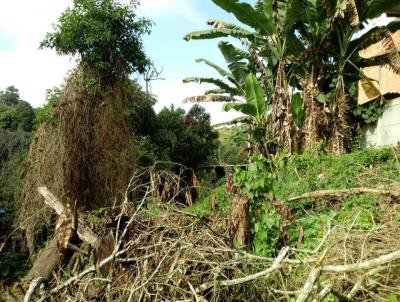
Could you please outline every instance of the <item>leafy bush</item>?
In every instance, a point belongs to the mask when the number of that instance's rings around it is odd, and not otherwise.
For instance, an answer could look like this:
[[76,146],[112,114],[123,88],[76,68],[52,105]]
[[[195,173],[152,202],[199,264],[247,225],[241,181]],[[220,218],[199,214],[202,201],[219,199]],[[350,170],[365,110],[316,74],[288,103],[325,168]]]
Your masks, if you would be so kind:
[[[317,190],[353,188],[358,187],[378,187],[396,181],[400,181],[400,167],[397,161],[399,149],[382,148],[361,150],[340,156],[322,155],[318,156],[307,154],[293,156],[283,169],[278,170],[277,175],[278,180],[275,184],[275,192],[278,199],[285,201],[290,197]],[[292,210],[295,222],[289,229],[289,238],[292,246],[296,246],[299,239],[300,228],[304,232],[303,237],[298,247],[306,249],[314,249],[324,234],[329,221],[332,225],[353,223],[353,228],[365,230],[370,228],[376,223],[375,219],[380,215],[377,196],[361,195],[347,197],[337,205],[331,205],[328,200],[318,201],[311,199],[305,199],[287,203]]]
[[251,157],[249,166],[247,170],[237,170],[234,176],[234,182],[250,200],[250,218],[252,237],[252,244],[256,253],[267,256],[272,256],[276,253],[280,232],[281,217],[275,210],[272,204],[274,197],[274,188],[276,177],[274,170],[271,170],[271,163],[261,155]]
[[216,214],[220,217],[226,217],[230,210],[230,204],[229,197],[225,189],[225,185],[222,183],[218,184],[215,188],[211,188],[211,184],[205,183],[199,188],[199,196],[198,201],[193,204],[193,206],[188,209],[189,212],[194,213],[200,216],[200,217],[204,217],[212,215],[212,211],[211,206],[212,199],[216,199],[217,205],[217,212]]
[[35,116],[34,111],[30,104],[24,101],[19,101],[16,105],[12,105],[0,104],[0,128],[4,130],[17,131],[15,130],[29,132],[32,130],[34,118]]
[[242,125],[237,127],[224,128],[218,129],[219,137],[219,143],[218,152],[213,160],[214,164],[231,164],[233,165],[247,163],[247,158],[245,150],[247,147],[246,143],[247,139],[247,133],[245,127]]
[[35,110],[34,129],[37,130],[40,126],[41,125],[45,123],[51,125],[56,126],[58,122],[57,118],[54,114],[54,110],[56,106],[59,102],[60,96],[60,91],[58,88],[54,88],[46,91],[46,100],[45,105],[41,107],[36,109]]
[[20,190],[22,174],[21,168],[21,164],[25,158],[27,149],[28,149],[30,142],[30,133],[20,132],[13,132],[0,130],[0,209],[5,210],[5,216],[0,219],[0,233],[5,234],[8,232],[12,225],[15,211]]

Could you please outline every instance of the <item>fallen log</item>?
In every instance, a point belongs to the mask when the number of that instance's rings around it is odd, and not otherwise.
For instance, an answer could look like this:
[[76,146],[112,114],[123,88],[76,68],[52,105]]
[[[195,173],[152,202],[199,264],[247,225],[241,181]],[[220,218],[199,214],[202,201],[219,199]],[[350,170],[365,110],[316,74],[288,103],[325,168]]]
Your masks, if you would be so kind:
[[54,237],[49,243],[42,253],[40,257],[34,262],[32,268],[24,279],[27,283],[34,279],[39,278],[48,279],[53,271],[56,269],[61,262],[63,258],[63,252],[58,245],[57,237]]
[[341,189],[334,189],[322,190],[311,192],[305,193],[301,195],[288,198],[288,201],[293,201],[310,198],[319,199],[328,197],[340,199],[348,195],[366,194],[377,195],[387,196],[396,199],[400,199],[400,191],[396,190],[377,189],[360,187],[361,188]]

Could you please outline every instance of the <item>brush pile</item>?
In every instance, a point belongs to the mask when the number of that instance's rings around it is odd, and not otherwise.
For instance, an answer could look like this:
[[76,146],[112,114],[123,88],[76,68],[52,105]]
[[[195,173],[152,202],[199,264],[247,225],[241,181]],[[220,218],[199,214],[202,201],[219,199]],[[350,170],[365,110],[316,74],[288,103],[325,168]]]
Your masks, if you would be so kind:
[[[106,214],[96,221],[83,212],[60,215],[60,226],[55,235],[58,239],[56,246],[61,252],[60,261],[54,271],[46,277],[31,274],[25,279],[24,288],[25,301],[248,301],[387,301],[400,293],[400,225],[396,220],[396,214],[400,210],[397,204],[382,203],[380,216],[375,228],[363,230],[354,226],[355,217],[345,225],[328,226],[317,248],[313,250],[299,250],[288,246],[283,248],[274,259],[253,255],[235,246],[223,222],[196,216],[177,206],[168,206],[154,198],[151,183],[142,185],[143,173],[133,177],[121,206],[108,209]],[[67,237],[63,236],[68,215],[77,216],[75,223],[67,223],[72,232]],[[43,194],[48,205],[57,210],[57,200]],[[10,301],[18,298],[14,293],[9,296]],[[127,196],[140,196],[129,202]]]

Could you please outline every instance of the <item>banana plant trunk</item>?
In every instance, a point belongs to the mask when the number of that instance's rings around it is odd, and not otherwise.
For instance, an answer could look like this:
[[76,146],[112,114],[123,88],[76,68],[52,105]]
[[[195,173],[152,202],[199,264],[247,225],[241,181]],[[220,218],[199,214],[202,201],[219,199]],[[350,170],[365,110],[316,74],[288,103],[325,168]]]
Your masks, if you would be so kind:
[[289,100],[288,84],[286,80],[285,66],[285,62],[281,61],[278,66],[273,97],[272,104],[271,120],[272,126],[272,137],[277,143],[278,147],[277,152],[282,148],[286,148],[290,155],[293,152],[292,147],[291,129],[288,116]]
[[314,67],[313,67],[310,74],[306,75],[306,76],[303,80],[304,94],[303,98],[303,102],[305,110],[305,120],[303,130],[303,151],[313,153],[317,153],[320,147],[320,143],[325,139],[321,130],[329,123],[326,118],[324,105],[319,103],[315,98],[318,90],[316,76]]

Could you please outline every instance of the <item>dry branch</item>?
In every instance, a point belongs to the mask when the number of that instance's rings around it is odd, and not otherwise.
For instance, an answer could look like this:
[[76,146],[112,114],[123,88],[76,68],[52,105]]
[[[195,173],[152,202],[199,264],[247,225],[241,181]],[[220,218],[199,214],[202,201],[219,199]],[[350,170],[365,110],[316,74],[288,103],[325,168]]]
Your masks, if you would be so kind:
[[92,265],[92,266],[80,273],[70,278],[66,281],[60,285],[52,289],[49,293],[47,297],[53,295],[57,293],[61,290],[65,288],[74,282],[77,281],[83,277],[88,274],[96,271],[104,266],[108,263],[114,261],[117,256],[124,253],[128,249],[120,249],[123,241],[130,227],[134,221],[138,212],[142,206],[148,195],[149,191],[147,191],[136,211],[132,216],[126,225],[121,236],[118,241],[112,254],[106,258],[100,261],[99,264]]
[[387,196],[393,198],[400,198],[400,191],[394,190],[374,189],[370,188],[366,188],[360,187],[361,188],[341,189],[335,189],[323,190],[305,193],[301,195],[289,198],[288,201],[293,201],[310,198],[314,198],[316,199],[328,197],[333,197],[338,199],[348,195],[361,194],[367,194]]
[[299,296],[296,301],[297,302],[304,302],[307,300],[313,289],[315,284],[319,277],[321,273],[322,269],[322,267],[315,267],[311,272],[307,280],[304,285],[302,290]]
[[46,279],[42,277],[38,277],[31,282],[29,287],[24,297],[24,298],[23,302],[30,302],[34,294],[36,289],[44,282],[45,282]]
[[332,289],[332,285],[330,284],[327,285],[322,289],[317,298],[314,299],[313,302],[323,301],[324,298],[328,295],[329,295]]
[[216,284],[222,287],[227,287],[236,285],[252,281],[261,277],[263,277],[268,278],[271,273],[278,270],[282,267],[281,263],[287,254],[290,248],[286,247],[281,250],[281,251],[275,261],[270,268],[267,269],[263,271],[241,278],[230,280],[226,280],[218,282],[210,282],[202,284],[197,292],[203,291],[215,285]]
[[345,265],[326,265],[322,267],[323,272],[338,273],[347,273],[359,271],[364,270],[370,270],[383,265],[396,261],[400,259],[400,250],[389,254],[383,255],[377,258],[358,263]]

